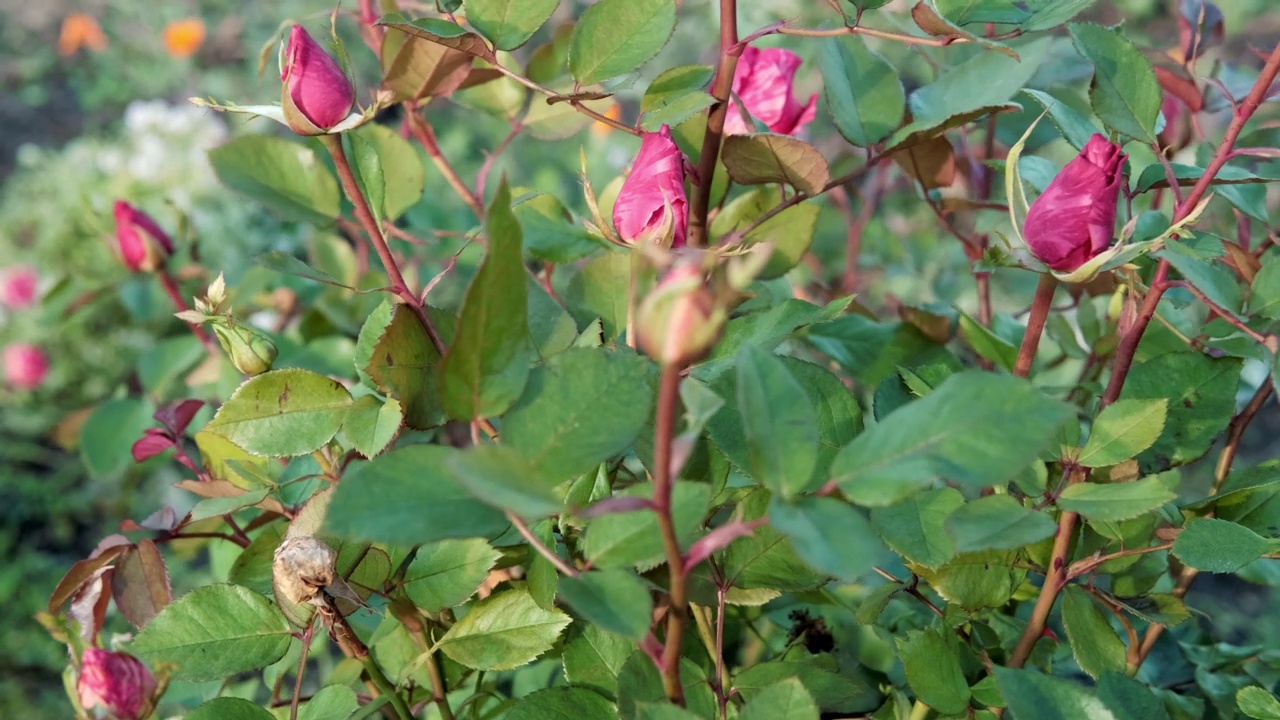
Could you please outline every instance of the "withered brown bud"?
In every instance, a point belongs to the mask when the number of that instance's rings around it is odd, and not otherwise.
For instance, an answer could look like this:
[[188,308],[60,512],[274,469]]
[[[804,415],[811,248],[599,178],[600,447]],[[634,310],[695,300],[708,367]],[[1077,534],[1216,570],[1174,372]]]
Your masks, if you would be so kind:
[[323,589],[332,584],[337,576],[335,568],[336,554],[327,544],[312,536],[297,536],[285,539],[275,551],[273,565],[273,577],[275,590],[294,604],[311,603]]

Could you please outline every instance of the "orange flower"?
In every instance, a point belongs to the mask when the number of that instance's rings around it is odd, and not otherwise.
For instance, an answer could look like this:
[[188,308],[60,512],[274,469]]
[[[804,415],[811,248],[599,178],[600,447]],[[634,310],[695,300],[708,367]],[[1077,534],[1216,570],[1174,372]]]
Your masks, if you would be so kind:
[[[614,129],[613,126],[601,121],[597,121],[592,124],[592,133],[599,135],[606,135]],[[615,102],[602,114],[612,120],[618,120],[621,116],[621,107]]]
[[72,13],[64,19],[57,44],[57,52],[63,57],[75,54],[80,48],[85,47],[96,52],[104,50],[107,45],[107,39],[97,21],[92,17],[83,13]]
[[206,31],[203,21],[197,18],[193,18],[171,22],[163,31],[163,37],[166,50],[172,57],[181,59],[193,55],[201,46],[205,38]]

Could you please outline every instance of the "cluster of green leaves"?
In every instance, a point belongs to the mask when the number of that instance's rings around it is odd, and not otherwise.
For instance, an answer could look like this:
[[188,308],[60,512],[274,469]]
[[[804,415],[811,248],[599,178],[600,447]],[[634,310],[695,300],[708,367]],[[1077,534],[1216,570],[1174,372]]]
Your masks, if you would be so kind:
[[[197,706],[189,717],[271,718],[272,712],[239,697],[278,698],[299,666],[309,610],[273,593],[273,554],[287,533],[319,536],[336,550],[336,570],[368,606],[339,608],[336,633],[354,632],[369,649],[369,666],[317,639],[302,718],[368,717],[392,691],[437,717],[809,720],[824,715],[1050,718],[1276,716],[1280,660],[1273,648],[1230,645],[1194,628],[1183,585],[1199,571],[1279,584],[1272,562],[1280,548],[1276,464],[1220,473],[1206,492],[1199,463],[1239,417],[1237,396],[1270,391],[1244,368],[1272,367],[1273,351],[1247,333],[1269,333],[1280,316],[1280,261],[1195,228],[1124,270],[1125,290],[1079,290],[1071,312],[1051,315],[1035,382],[1010,375],[1025,328],[1007,311],[982,324],[963,308],[909,298],[893,320],[838,292],[818,303],[796,297],[835,167],[894,160],[909,193],[954,185],[959,161],[976,159],[958,132],[986,118],[988,131],[1020,137],[1043,110],[1050,122],[1030,136],[1033,151],[1058,140],[1078,148],[1096,131],[1129,143],[1136,241],[1158,239],[1172,223],[1149,191],[1204,174],[1210,146],[1168,169],[1148,150],[1161,131],[1158,71],[1122,30],[1073,20],[1088,0],[923,1],[902,19],[934,42],[946,69],[928,83],[905,82],[905,57],[849,31],[816,46],[827,118],[846,145],[757,132],[724,140],[721,181],[710,236],[768,246],[769,256],[709,354],[680,377],[676,405],[654,408],[663,369],[627,345],[635,297],[649,281],[641,252],[607,246],[566,209],[582,202],[496,184],[476,231],[485,248],[468,279],[446,273],[423,311],[442,348],[412,306],[380,299],[388,279],[335,238],[316,239],[308,262],[280,251],[260,258],[261,275],[296,289],[305,308],[296,349],[283,337],[278,369],[241,382],[192,436],[207,475],[178,485],[202,498],[180,522],[136,525],[165,541],[243,520],[210,550],[223,580],[173,598],[164,559],[151,539],[121,540],[73,567],[50,601],[51,615],[111,571],[110,596],[138,633],[125,649],[172,673],[175,705],[234,675],[236,691]],[[379,22],[384,85],[409,103],[444,95],[539,137],[565,137],[586,126],[574,104],[606,101],[664,49],[680,14],[674,0],[600,0],[514,63],[559,7],[554,0],[464,0],[422,19],[388,15]],[[313,144],[250,134],[209,154],[220,180],[293,222],[328,225],[345,211],[336,178]],[[378,218],[394,224],[421,201],[427,173],[416,148],[392,129],[370,124],[344,138],[361,187]],[[712,68],[694,65],[664,70],[639,95],[639,128],[668,125],[694,160],[702,142]],[[1116,401],[1099,403],[1105,368],[1155,261],[1167,261],[1175,281]],[[1216,213],[1266,220],[1267,156],[1218,175]],[[687,598],[691,623],[675,662],[659,665],[666,624],[676,594]],[[989,196],[949,206],[994,235],[1007,215]],[[114,422],[90,426],[131,438],[150,408],[124,399]],[[1057,169],[1046,157],[1018,160],[1019,177],[1041,188]],[[1017,655],[1044,597],[1058,632],[1032,633],[1028,659]],[[1016,279],[1016,256],[993,249],[977,268]],[[1140,632],[1167,626],[1177,633],[1146,663]],[[871,19],[885,2],[854,0],[842,21]],[[360,706],[361,676],[378,685],[380,700]],[[525,85],[545,86],[554,102],[530,101]],[[667,703],[677,673],[685,707]],[[670,507],[656,499],[671,470]],[[671,567],[670,528],[682,563]]]

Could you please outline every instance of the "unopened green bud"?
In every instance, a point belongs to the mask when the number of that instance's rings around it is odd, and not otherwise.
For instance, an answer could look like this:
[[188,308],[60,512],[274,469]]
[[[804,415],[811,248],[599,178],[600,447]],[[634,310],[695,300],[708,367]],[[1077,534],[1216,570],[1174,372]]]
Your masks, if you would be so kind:
[[672,268],[643,300],[638,311],[638,338],[642,349],[663,366],[685,366],[706,356],[718,339],[726,319],[726,312],[716,300],[716,295],[704,282],[701,268],[697,262],[687,261]]
[[255,376],[270,370],[277,355],[277,348],[267,336],[254,328],[227,320],[212,323],[212,328],[220,344],[237,370],[247,375]]

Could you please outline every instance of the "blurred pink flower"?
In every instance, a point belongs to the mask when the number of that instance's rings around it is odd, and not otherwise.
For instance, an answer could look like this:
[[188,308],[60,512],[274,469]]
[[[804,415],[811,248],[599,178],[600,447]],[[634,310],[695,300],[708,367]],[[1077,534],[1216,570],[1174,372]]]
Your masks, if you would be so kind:
[[620,237],[630,243],[645,241],[664,242],[666,238],[652,237],[657,231],[669,224],[673,234],[673,247],[684,246],[687,224],[687,201],[684,183],[685,157],[672,139],[669,127],[664,124],[657,133],[644,133],[638,154],[614,204],[613,221]]
[[1070,272],[1107,250],[1112,243],[1124,163],[1127,157],[1119,146],[1110,142],[1100,134],[1094,134],[1079,155],[1064,167],[1044,191],[1031,205],[1025,223],[1023,233],[1028,245],[1037,258],[1056,271]]
[[643,300],[637,312],[638,336],[641,347],[663,367],[683,366],[698,360],[706,355],[719,337],[725,320],[725,312],[717,307],[715,294],[703,281],[703,271],[698,261],[692,260],[678,264],[669,270]]
[[114,206],[117,245],[121,258],[128,269],[133,272],[155,270],[174,250],[174,244],[170,238],[148,214],[135,208],[123,200],[117,200]]
[[339,65],[307,32],[301,25],[294,25],[290,33],[281,69],[282,91],[282,103],[287,122],[295,132],[305,135],[323,134],[346,119],[355,102],[354,86]]
[[[740,57],[733,81],[732,90],[753,117],[766,125],[771,132],[786,135],[795,134],[815,118],[818,94],[812,95],[804,106],[794,98],[794,82],[796,72],[802,63],[801,58],[793,52],[778,48],[759,49],[748,45]],[[754,128],[744,121],[736,103],[731,101],[727,111],[724,127],[724,134],[745,134],[755,132]]]
[[111,652],[92,647],[85,649],[77,683],[77,691],[82,708],[89,710],[100,705],[118,720],[140,720],[149,709],[153,694],[157,687],[157,681],[145,665],[135,657],[124,653]]
[[30,306],[35,302],[38,282],[38,276],[34,268],[27,266],[13,266],[5,271],[0,282],[0,304],[15,310]]
[[17,389],[28,390],[39,386],[46,377],[49,367],[47,355],[39,348],[29,343],[15,343],[4,347],[3,354],[4,373],[6,382]]

